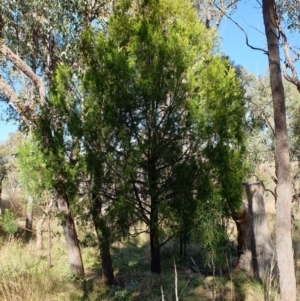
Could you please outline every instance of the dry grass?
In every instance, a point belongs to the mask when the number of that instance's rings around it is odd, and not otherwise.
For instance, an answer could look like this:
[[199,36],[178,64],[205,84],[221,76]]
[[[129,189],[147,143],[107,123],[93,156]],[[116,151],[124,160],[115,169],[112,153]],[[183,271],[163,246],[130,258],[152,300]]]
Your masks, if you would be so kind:
[[45,257],[36,255],[34,242],[25,245],[21,242],[17,241],[13,241],[5,244],[1,249],[0,264],[0,300],[7,301],[13,301],[17,300],[28,301],[38,301],[42,300],[46,301],[63,300],[69,300],[69,290],[71,285],[73,291],[77,289],[73,284],[65,266],[66,262],[64,262],[66,259],[65,254],[61,253],[61,258],[57,252],[53,259],[54,267],[48,271]]
[[[0,255],[0,300],[9,301],[21,300],[26,301],[62,301],[66,300],[75,301],[98,301],[102,300],[113,301],[149,301],[162,300],[162,293],[164,301],[176,301],[176,291],[178,291],[178,301],[208,300],[223,301],[264,301],[264,286],[252,278],[230,268],[216,277],[200,275],[189,258],[187,261],[181,261],[173,255],[179,252],[177,244],[168,244],[162,251],[162,266],[163,272],[161,276],[153,275],[149,272],[150,258],[149,254],[148,237],[143,235],[122,243],[115,244],[112,251],[116,277],[119,285],[111,288],[104,287],[101,282],[100,266],[97,256],[98,252],[97,248],[83,248],[82,252],[87,278],[82,282],[76,281],[70,276],[65,242],[58,220],[52,219],[52,225],[53,234],[52,241],[52,268],[47,270],[47,256],[46,251],[37,254],[34,240],[25,244],[21,241],[4,238]],[[300,264],[300,236],[297,229],[294,234],[294,243],[297,268]],[[274,202],[266,197],[267,209],[270,217],[269,224],[274,230]],[[271,291],[270,300],[275,301],[279,300],[276,285],[265,282],[265,288]],[[189,248],[188,252],[193,255],[195,262],[199,264],[199,248]],[[174,261],[176,262],[177,274],[177,283],[175,283]],[[297,272],[297,278],[300,279],[300,270],[298,267]],[[17,212],[20,212],[19,205],[14,205]],[[18,204],[17,199],[14,204]],[[9,206],[9,202],[5,206]]]

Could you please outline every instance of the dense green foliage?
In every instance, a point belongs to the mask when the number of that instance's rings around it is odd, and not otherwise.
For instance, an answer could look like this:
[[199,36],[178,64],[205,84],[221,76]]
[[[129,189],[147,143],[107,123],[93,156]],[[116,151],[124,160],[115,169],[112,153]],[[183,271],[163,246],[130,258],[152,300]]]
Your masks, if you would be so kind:
[[24,186],[23,189],[26,194],[35,197],[40,197],[45,190],[51,189],[51,178],[52,174],[50,172],[46,167],[45,161],[43,155],[36,142],[32,141],[29,136],[28,139],[21,142],[17,150],[16,162],[18,166],[19,172],[19,177],[21,182]]
[[[238,210],[241,202],[241,185],[245,171],[243,162],[245,125],[244,91],[235,71],[229,60],[218,54],[217,38],[214,32],[209,30],[199,22],[196,11],[189,1],[153,0],[125,0],[116,2],[110,20],[101,26],[97,23],[83,33],[81,42],[76,43],[79,33],[85,25],[67,14],[69,25],[81,27],[72,41],[74,49],[81,50],[78,60],[81,70],[74,69],[74,57],[69,61],[58,56],[60,51],[67,51],[68,43],[58,24],[56,29],[63,37],[59,47],[54,49],[52,60],[45,68],[50,88],[46,104],[40,108],[32,126],[33,142],[23,144],[19,151],[19,161],[22,177],[30,195],[44,189],[53,189],[60,200],[64,199],[62,224],[71,216],[68,205],[84,223],[91,220],[94,225],[100,252],[104,281],[108,284],[114,283],[110,253],[110,244],[134,233],[134,227],[141,223],[150,237],[151,271],[160,274],[160,249],[171,238],[185,245],[189,241],[199,244],[211,254],[206,262],[216,262],[218,254],[225,254],[227,236],[223,221]],[[27,58],[30,65],[43,71],[43,61],[38,56],[47,53],[47,49],[41,47],[41,51],[33,61]],[[70,7],[63,5],[62,9],[69,12]]]
[[[241,185],[243,174],[242,156],[244,151],[243,138],[244,111],[242,90],[232,67],[227,60],[214,54],[213,47],[215,37],[198,22],[195,12],[187,2],[167,1],[120,1],[115,8],[114,14],[104,32],[96,33],[91,30],[84,35],[83,49],[88,69],[84,79],[84,86],[86,97],[83,103],[83,123],[77,134],[82,133],[88,161],[88,170],[96,182],[94,187],[98,187],[102,202],[109,203],[114,217],[122,216],[121,222],[126,223],[124,213],[137,215],[132,221],[142,220],[150,233],[151,248],[158,248],[170,236],[183,234],[186,236],[196,221],[197,225],[205,215],[216,224],[208,230],[221,229],[216,225],[238,208],[241,198]],[[65,69],[61,68],[58,77],[66,73]],[[213,247],[213,241],[204,244]],[[205,233],[203,226],[198,233]]]

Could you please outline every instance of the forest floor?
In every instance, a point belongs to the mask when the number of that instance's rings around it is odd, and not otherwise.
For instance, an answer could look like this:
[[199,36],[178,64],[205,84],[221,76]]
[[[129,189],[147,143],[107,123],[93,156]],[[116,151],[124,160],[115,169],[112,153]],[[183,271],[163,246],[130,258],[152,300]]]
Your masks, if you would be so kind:
[[[270,300],[279,300],[278,289],[274,283],[261,283],[240,271],[236,271],[233,266],[236,259],[234,249],[234,241],[232,242],[233,254],[227,261],[227,268],[221,270],[211,265],[205,268],[201,259],[201,250],[194,246],[189,246],[187,250],[187,257],[184,261],[179,255],[178,244],[170,243],[162,249],[162,275],[153,275],[149,272],[150,264],[148,241],[145,235],[116,244],[112,247],[113,264],[118,285],[111,288],[104,287],[101,282],[101,272],[97,248],[90,246],[82,247],[82,253],[86,276],[84,280],[75,279],[70,275],[65,243],[59,220],[53,217],[51,223],[51,269],[48,268],[47,231],[44,232],[44,251],[37,251],[35,238],[25,244],[21,236],[14,237],[1,235],[0,278],[0,300],[7,301],[62,301],[66,300],[75,301],[98,301],[102,300],[133,301],[162,300],[166,301],[181,300],[191,301],[196,300],[206,300],[225,301],[229,300],[244,301],[264,301],[264,292],[270,291]],[[24,225],[24,214],[12,196],[3,194],[3,208],[10,207],[18,217],[20,226]],[[300,284],[300,235],[299,230],[295,224],[294,239],[294,249],[295,253],[297,280]],[[266,196],[266,207],[270,229],[274,233],[275,210],[274,201]],[[300,215],[297,210],[295,216],[299,225]],[[299,301],[300,299],[300,286],[299,288]]]

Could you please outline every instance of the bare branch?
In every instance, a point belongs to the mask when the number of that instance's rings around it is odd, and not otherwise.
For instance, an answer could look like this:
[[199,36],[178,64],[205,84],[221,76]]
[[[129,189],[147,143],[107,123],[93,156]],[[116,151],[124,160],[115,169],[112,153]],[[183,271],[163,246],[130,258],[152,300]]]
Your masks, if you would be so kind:
[[[294,59],[291,58],[289,50],[290,50],[284,30],[280,24],[279,21],[277,25],[280,34],[282,38],[283,48],[286,60],[284,65],[283,66],[283,74],[285,78],[285,79],[294,84],[297,88],[300,93],[300,83],[296,69],[294,64],[298,59],[300,57],[300,53],[297,54]],[[287,69],[288,67],[291,71],[291,76],[287,74]]]
[[275,199],[276,199],[276,195],[275,192],[270,189],[266,188],[264,182],[260,180],[260,182],[262,186],[264,191],[269,192],[272,194]]
[[270,167],[268,163],[265,163],[264,167],[265,169],[269,174],[274,183],[277,185],[278,183],[277,177],[273,175],[270,169]]
[[258,50],[263,52],[264,54],[268,55],[268,51],[265,50],[261,48],[255,47],[249,44],[248,36],[245,30],[235,21],[221,8],[219,6],[215,4],[216,8],[218,9],[230,20],[244,33],[246,40],[246,45],[250,48],[254,50]]

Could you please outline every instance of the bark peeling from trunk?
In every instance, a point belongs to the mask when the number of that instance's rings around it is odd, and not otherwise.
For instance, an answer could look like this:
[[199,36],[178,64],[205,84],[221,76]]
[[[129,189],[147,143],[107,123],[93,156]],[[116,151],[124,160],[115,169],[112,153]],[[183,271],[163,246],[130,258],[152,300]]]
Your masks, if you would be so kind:
[[267,222],[265,207],[265,203],[261,188],[259,183],[253,183],[251,184],[247,183],[245,184],[247,195],[247,201],[243,201],[243,207],[241,213],[234,218],[237,226],[238,234],[238,254],[239,258],[237,267],[253,275],[262,281],[272,273],[272,275],[277,275],[277,270],[275,262],[275,253],[271,238],[271,236]]

